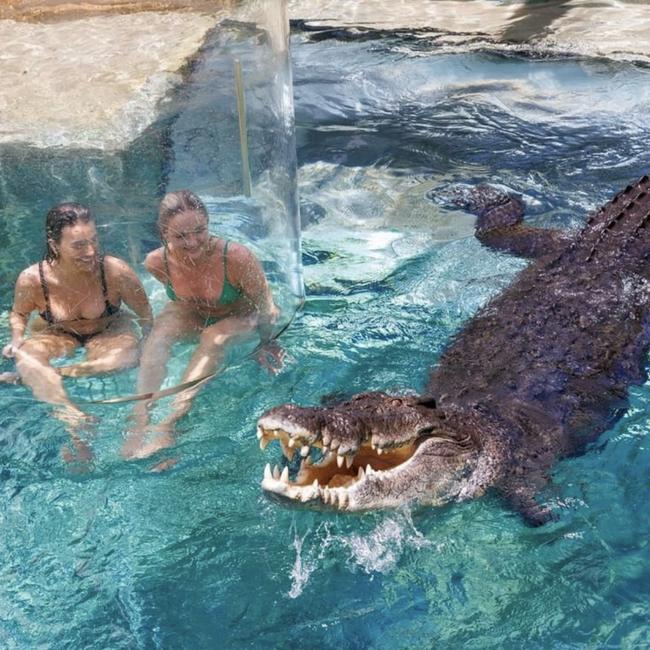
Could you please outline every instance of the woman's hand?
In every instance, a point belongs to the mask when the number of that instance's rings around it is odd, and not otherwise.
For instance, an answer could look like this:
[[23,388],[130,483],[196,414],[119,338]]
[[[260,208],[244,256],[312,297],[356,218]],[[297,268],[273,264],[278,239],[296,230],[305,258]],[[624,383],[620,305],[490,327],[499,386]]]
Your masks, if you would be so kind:
[[260,364],[270,372],[273,374],[277,374],[283,367],[286,356],[286,352],[277,341],[269,341],[269,342],[260,347],[256,352],[255,357]]
[[15,352],[21,347],[25,340],[21,337],[21,338],[15,340],[8,344],[3,347],[2,353],[5,358],[15,358]]

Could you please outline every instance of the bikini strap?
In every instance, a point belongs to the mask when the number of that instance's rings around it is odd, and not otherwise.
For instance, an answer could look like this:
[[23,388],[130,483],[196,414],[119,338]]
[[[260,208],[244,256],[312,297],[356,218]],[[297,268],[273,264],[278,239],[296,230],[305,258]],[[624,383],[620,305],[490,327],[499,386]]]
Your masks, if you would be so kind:
[[45,277],[43,267],[43,261],[39,261],[38,266],[41,287],[42,289],[45,301],[45,308],[44,315],[46,322],[51,324],[53,320],[50,307],[50,303],[49,290]]
[[169,269],[167,252],[167,248],[166,243],[163,247],[163,257],[164,269],[168,279],[168,280],[172,279],[170,277]]
[[173,290],[173,286],[171,278],[168,260],[167,246],[166,243],[163,246],[163,256],[164,270],[167,277],[167,285]]
[[224,285],[227,281],[228,283],[227,274],[227,254],[229,242],[229,240],[225,240],[225,242],[223,252],[223,257],[224,279]]
[[99,260],[100,274],[103,295],[105,303],[105,309],[109,312],[111,306],[108,297],[108,293],[106,277],[104,263],[104,256],[100,256]]

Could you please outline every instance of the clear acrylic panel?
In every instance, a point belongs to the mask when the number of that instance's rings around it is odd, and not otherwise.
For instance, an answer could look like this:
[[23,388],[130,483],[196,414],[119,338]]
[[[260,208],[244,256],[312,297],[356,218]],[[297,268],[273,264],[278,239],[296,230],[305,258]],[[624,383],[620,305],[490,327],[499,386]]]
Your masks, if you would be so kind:
[[185,188],[198,194],[208,208],[211,234],[247,246],[262,264],[280,314],[275,326],[277,332],[289,323],[303,299],[292,85],[289,52],[289,27],[285,0],[224,1],[178,2],[177,12],[153,11],[119,14],[120,3],[113,3],[117,11],[90,11],[84,3],[41,3],[36,13],[20,16],[2,36],[12,54],[6,62],[2,91],[4,127],[0,135],[0,241],[5,252],[0,261],[0,285],[3,297],[3,339],[9,339],[8,317],[17,273],[42,257],[45,246],[44,216],[51,207],[66,200],[87,204],[96,219],[102,250],[127,260],[139,273],[156,313],[167,300],[163,288],[142,268],[146,253],[162,245],[156,224],[159,202],[166,192]]

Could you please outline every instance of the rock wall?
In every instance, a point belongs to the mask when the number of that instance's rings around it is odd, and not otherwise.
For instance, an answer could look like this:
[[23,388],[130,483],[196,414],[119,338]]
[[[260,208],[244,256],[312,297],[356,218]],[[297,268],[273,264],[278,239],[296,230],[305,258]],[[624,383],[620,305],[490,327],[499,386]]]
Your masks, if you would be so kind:
[[8,0],[0,4],[0,19],[8,19],[18,21],[28,21],[51,22],[64,21],[98,15],[115,14],[129,14],[139,12],[167,12],[165,11],[210,13],[226,10],[230,10],[240,3],[235,0],[87,0]]

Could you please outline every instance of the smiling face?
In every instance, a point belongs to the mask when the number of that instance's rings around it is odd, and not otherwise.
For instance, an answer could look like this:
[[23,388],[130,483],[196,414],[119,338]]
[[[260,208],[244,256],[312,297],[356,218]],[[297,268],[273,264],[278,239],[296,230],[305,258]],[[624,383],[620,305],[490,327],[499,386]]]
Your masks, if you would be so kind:
[[162,230],[162,234],[171,252],[187,259],[193,260],[201,256],[207,250],[210,237],[208,230],[208,223],[204,214],[198,210],[185,210],[171,217]]
[[71,225],[64,226],[61,230],[59,242],[54,241],[50,242],[51,247],[56,251],[58,260],[65,264],[70,264],[80,271],[85,272],[91,272],[96,269],[99,258],[99,248],[96,228],[93,221],[84,222],[78,221]]

